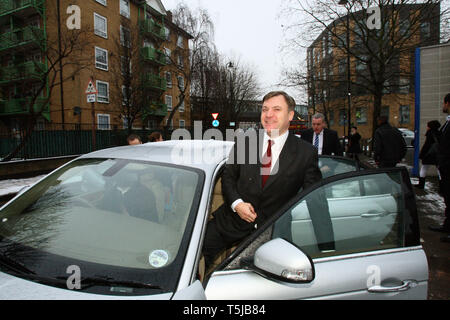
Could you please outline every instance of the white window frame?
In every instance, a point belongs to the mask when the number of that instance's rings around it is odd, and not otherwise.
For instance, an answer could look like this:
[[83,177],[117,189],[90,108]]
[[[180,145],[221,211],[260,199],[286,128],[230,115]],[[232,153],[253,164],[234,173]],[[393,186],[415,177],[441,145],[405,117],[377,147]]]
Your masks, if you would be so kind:
[[[130,17],[131,12],[130,5],[130,1],[128,0],[120,0],[119,3],[119,9],[120,15],[121,15],[129,19]],[[126,2],[127,6],[127,11],[124,11],[122,10],[123,6],[121,5],[126,4],[123,2]]]
[[[98,91],[97,98],[97,102],[102,103],[109,103],[109,83],[104,81],[98,80],[96,80],[96,86]],[[105,96],[100,96],[100,91],[98,90],[99,88],[99,84],[106,84],[107,95]],[[100,99],[106,99],[102,101]]]
[[181,48],[185,48],[184,47],[183,43],[184,39],[182,35],[178,35],[177,40],[177,46]]
[[166,87],[168,88],[172,88],[172,77],[171,72],[167,71],[165,73]]
[[[108,114],[97,114],[97,129],[100,130],[110,130],[111,126],[110,121],[110,115]],[[100,122],[100,118],[103,117],[108,119],[107,124],[107,128],[103,127],[104,125],[103,123],[101,126]]]
[[165,26],[164,27],[165,35],[165,39],[169,41],[170,41],[170,29]]
[[[127,105],[128,101],[124,98],[126,98],[126,94],[125,92],[126,86],[124,85],[123,84],[121,89],[122,95],[122,105]],[[132,92],[132,88],[130,87],[129,89],[130,97],[128,97],[131,101]]]
[[183,100],[179,107],[178,111],[181,113],[185,111],[185,104],[184,100]]
[[185,128],[185,120],[183,119],[179,119],[179,128]]
[[[184,85],[184,77],[182,76],[177,76],[178,87],[182,90],[184,90],[185,86]],[[181,87],[180,84],[180,79],[181,81]]]
[[177,63],[179,67],[183,68],[184,66],[183,56],[180,54],[178,54],[177,57]]
[[[95,66],[96,68],[102,70],[107,71],[109,70],[108,65],[109,65],[108,60],[108,50],[104,49],[100,47],[95,46]],[[106,63],[101,62],[97,61],[97,50],[102,51],[106,54]]]
[[171,64],[171,50],[168,48],[164,48],[164,52],[166,57],[166,62],[167,64]]
[[[94,12],[94,34],[95,34],[103,38],[107,39],[108,37],[107,18],[100,15]],[[104,19],[105,23],[105,31],[99,30],[96,26],[96,19],[97,17],[103,19]]]
[[103,6],[107,6],[107,0],[96,0],[96,2],[97,2],[103,5]]
[[165,103],[167,106],[167,111],[172,111],[172,106],[173,100],[171,95],[165,95]]

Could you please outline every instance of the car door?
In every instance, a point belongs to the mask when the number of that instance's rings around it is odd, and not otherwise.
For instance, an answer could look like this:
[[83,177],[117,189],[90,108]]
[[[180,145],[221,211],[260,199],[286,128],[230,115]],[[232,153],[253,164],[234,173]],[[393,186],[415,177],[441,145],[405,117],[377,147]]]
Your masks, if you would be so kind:
[[[248,238],[214,271],[207,282],[205,294],[208,299],[427,299],[428,273],[427,260],[420,241],[416,204],[408,173],[404,167],[391,169],[371,169],[332,176],[302,192]],[[312,265],[313,275],[310,280],[296,283],[254,267],[244,261],[251,261],[258,249],[280,238],[286,240],[294,245],[298,251],[307,255]],[[270,261],[282,261],[281,256],[286,249],[283,245],[271,251],[265,270],[271,270]],[[320,235],[321,229],[326,228],[327,220],[318,225],[310,218],[320,216],[328,218],[332,226],[327,239]],[[331,240],[334,244],[334,249],[324,248],[321,242]],[[283,272],[291,270],[292,266],[287,265]]]

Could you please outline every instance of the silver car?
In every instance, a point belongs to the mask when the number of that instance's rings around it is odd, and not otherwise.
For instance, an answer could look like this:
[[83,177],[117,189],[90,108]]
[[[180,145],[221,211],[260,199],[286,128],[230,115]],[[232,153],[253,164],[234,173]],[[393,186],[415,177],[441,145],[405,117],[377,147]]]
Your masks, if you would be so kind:
[[[170,141],[106,149],[82,156],[59,168],[19,194],[0,209],[0,299],[427,299],[428,262],[421,246],[415,198],[406,168],[376,169],[361,168],[353,160],[337,157],[321,157],[319,161],[325,178],[306,190],[302,190],[274,216],[240,244],[224,253],[211,270],[204,270],[202,247],[205,231],[211,212],[223,203],[220,179],[233,142],[191,140],[187,141]],[[335,250],[320,251],[315,234],[320,225],[313,226],[309,216],[318,210],[328,210],[333,225]]]
[[408,148],[412,148],[414,147],[414,143],[415,135],[414,131],[404,128],[398,128],[402,134],[403,137]]

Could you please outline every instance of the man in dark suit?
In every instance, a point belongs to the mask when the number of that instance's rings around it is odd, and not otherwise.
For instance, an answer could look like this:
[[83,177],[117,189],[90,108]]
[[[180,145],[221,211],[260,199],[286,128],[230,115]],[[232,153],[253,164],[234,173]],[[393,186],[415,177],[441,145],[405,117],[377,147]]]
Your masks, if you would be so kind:
[[341,146],[339,142],[338,136],[336,131],[325,128],[325,122],[324,115],[320,113],[316,113],[316,114],[312,116],[312,128],[304,130],[301,134],[301,138],[315,146],[318,151],[318,154],[325,155],[335,155],[342,156],[343,152]]
[[405,157],[407,150],[406,143],[400,131],[396,128],[391,126],[388,122],[387,116],[382,115],[378,117],[377,121],[378,123],[378,127],[375,131],[373,139],[373,144],[374,158],[379,168],[387,168],[394,167]]
[[[294,114],[295,100],[281,90],[269,93],[264,97],[261,115],[261,122],[264,129],[257,138],[257,143],[249,143],[245,145],[245,155],[238,153],[240,147],[235,145],[231,153],[222,177],[222,187],[224,198],[224,204],[215,211],[207,227],[203,252],[207,269],[213,262],[217,254],[241,241],[266,221],[303,188],[307,187],[321,180],[321,173],[318,167],[318,161],[317,150],[297,137],[289,133],[288,128]],[[334,250],[333,232],[328,212],[320,213],[313,218],[314,229],[320,225],[324,236],[318,236],[320,242],[329,243],[322,248]],[[256,162],[251,161],[253,154],[257,152]]]
[[430,226],[430,230],[448,233],[448,235],[440,239],[444,242],[450,243],[450,115],[450,92],[444,97],[443,106],[443,112],[447,114],[447,120],[445,124],[441,127],[441,137],[439,143],[438,153],[437,160],[438,164],[438,168],[441,178],[441,184],[442,192],[444,199],[446,207],[445,212],[445,218],[444,222],[442,226]]

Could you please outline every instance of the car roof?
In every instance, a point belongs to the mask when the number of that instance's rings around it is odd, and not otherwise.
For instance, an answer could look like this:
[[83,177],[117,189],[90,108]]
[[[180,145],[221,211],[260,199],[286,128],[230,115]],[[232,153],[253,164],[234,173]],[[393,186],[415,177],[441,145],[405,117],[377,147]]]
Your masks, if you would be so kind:
[[106,158],[125,159],[143,161],[149,161],[188,166],[205,170],[209,169],[213,170],[218,164],[227,159],[230,152],[235,142],[215,140],[210,140],[171,140],[159,142],[153,142],[137,145],[131,145],[109,148],[96,151],[83,155],[79,158]]

